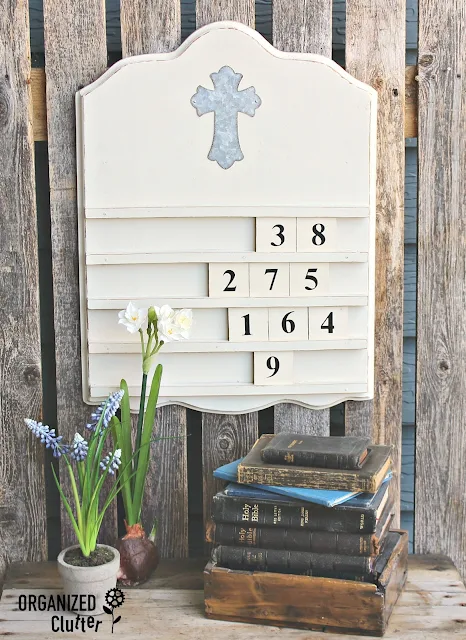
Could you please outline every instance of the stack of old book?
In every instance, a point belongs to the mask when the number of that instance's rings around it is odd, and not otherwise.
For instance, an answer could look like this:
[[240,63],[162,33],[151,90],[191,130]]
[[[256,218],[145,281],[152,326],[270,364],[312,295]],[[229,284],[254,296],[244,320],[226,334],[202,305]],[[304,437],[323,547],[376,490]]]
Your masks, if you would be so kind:
[[213,497],[212,520],[207,527],[207,539],[214,544],[213,561],[216,566],[234,570],[250,570],[323,577],[375,583],[400,538],[389,533],[394,504],[390,491],[390,446],[371,445],[369,439],[361,437],[318,437],[283,433],[262,436],[245,458],[217,470],[215,476],[234,481]]

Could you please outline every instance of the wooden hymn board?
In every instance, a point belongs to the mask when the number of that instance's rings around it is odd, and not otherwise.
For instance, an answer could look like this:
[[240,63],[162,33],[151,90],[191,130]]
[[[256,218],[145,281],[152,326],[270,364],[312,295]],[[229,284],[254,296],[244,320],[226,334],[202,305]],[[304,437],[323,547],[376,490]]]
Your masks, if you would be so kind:
[[167,344],[159,355],[164,370],[159,404],[175,403],[205,411],[231,413],[255,410],[286,400],[317,409],[349,399],[369,399],[373,393],[376,92],[322,56],[278,52],[251,28],[226,21],[199,29],[176,52],[123,59],[77,95],[78,175],[80,214],[82,350],[84,400],[93,403],[118,388],[121,376],[127,379],[134,409],[140,389],[139,335],[131,335],[117,324],[117,312],[132,301],[139,306],[170,304],[173,308],[193,308],[195,323],[191,340]]

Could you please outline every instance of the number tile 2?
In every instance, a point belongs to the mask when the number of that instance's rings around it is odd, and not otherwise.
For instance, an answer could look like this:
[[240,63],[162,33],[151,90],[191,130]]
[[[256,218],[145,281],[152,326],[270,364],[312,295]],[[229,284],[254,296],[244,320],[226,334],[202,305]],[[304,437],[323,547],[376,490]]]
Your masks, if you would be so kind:
[[245,263],[230,264],[214,263],[209,263],[209,297],[249,297],[249,264]]
[[296,252],[296,218],[256,218],[256,252],[288,252],[292,253]]
[[228,308],[229,342],[242,342],[267,341],[269,336],[268,325],[268,308]]
[[254,385],[288,385],[293,383],[293,352],[254,352]]
[[252,263],[249,265],[250,273],[250,293],[251,297],[284,297],[289,296],[290,290],[290,284],[289,280],[290,274],[290,266],[286,263],[277,263],[273,264],[263,263]]
[[272,341],[308,340],[308,308],[291,309],[283,308],[269,308],[269,339]]

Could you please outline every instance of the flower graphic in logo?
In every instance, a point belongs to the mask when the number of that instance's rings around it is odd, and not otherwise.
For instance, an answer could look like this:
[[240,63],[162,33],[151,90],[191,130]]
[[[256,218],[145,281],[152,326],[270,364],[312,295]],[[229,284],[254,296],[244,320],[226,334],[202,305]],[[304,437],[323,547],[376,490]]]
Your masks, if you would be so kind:
[[106,592],[105,600],[108,606],[103,607],[105,613],[112,615],[112,634],[113,630],[114,624],[118,623],[121,619],[121,615],[114,619],[114,609],[121,606],[125,599],[124,593],[120,589],[116,588],[113,588]]

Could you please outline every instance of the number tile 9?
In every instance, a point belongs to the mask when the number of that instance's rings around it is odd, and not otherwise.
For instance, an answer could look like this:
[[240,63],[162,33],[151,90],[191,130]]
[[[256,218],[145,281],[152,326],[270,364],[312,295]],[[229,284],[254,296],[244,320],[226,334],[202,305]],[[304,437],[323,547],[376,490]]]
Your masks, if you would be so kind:
[[209,297],[249,297],[249,265],[246,263],[228,264],[216,263],[209,263]]
[[292,253],[296,252],[296,218],[256,218],[256,252],[288,252]]
[[293,384],[293,352],[254,352],[254,385],[288,385]]

